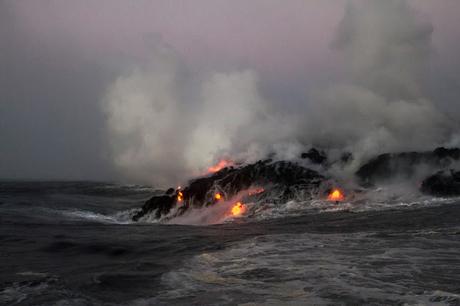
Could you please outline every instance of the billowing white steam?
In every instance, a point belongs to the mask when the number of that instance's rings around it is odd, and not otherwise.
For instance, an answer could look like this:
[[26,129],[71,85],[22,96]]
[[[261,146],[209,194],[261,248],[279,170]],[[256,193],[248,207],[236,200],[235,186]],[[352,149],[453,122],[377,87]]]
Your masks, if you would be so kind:
[[[307,124],[307,139],[324,146],[338,146],[361,155],[374,154],[385,151],[430,149],[447,141],[451,124],[445,116],[439,112],[431,101],[424,96],[422,85],[429,58],[431,37],[433,30],[431,25],[419,20],[405,1],[397,0],[380,1],[376,0],[352,2],[346,9],[335,44],[344,54],[347,78],[343,84],[336,85],[315,95],[316,103],[312,104],[310,111],[313,115]],[[320,127],[320,132],[315,131],[315,127]]]
[[183,67],[173,51],[161,46],[154,49],[153,62],[135,70],[125,76],[119,77],[109,88],[103,101],[103,106],[108,118],[108,125],[115,163],[128,178],[144,181],[161,185],[182,183],[194,175],[200,174],[220,157],[229,154],[235,143],[243,144],[245,138],[249,141],[260,128],[267,125],[266,132],[271,130],[264,121],[268,120],[265,114],[265,104],[258,91],[256,74],[250,70],[213,74],[199,82],[183,78]]
[[238,134],[251,129],[251,125],[256,121],[256,116],[262,116],[264,112],[264,103],[260,97],[257,87],[257,77],[253,71],[243,71],[226,74],[218,73],[212,76],[202,84],[201,93],[201,98],[203,103],[198,110],[199,114],[198,120],[189,135],[189,145],[185,153],[186,160],[191,167],[195,166],[202,169],[208,167],[215,159],[217,155],[221,154],[226,155],[230,149]]
[[275,152],[283,159],[298,156],[303,146],[315,145],[327,148],[352,151],[358,158],[385,151],[428,149],[448,141],[452,133],[452,124],[423,93],[423,78],[430,54],[431,25],[420,20],[404,0],[369,0],[354,2],[347,6],[334,46],[344,54],[345,74],[343,82],[319,90],[311,95],[311,100],[287,117],[280,117],[263,98],[258,86],[258,77],[255,71],[248,70],[193,76],[184,74],[182,64],[175,54],[166,48],[157,48],[152,55],[152,63],[143,66],[116,80],[107,91],[103,104],[108,117],[108,126],[115,162],[127,177],[162,185],[180,183],[192,176],[200,173],[218,159],[227,156],[242,160],[262,158],[268,153]]
[[133,71],[128,75],[119,78],[110,86],[103,102],[103,106],[108,116],[108,126],[113,150],[114,162],[124,173],[128,178],[133,179],[148,181],[152,178],[152,173],[157,173],[156,182],[161,184],[178,177],[168,177],[163,180],[164,176],[178,174],[184,170],[183,153],[186,149],[185,136],[183,131],[187,129],[186,118],[180,114],[184,111],[184,106],[180,96],[177,77],[177,63],[175,58],[163,49],[156,50],[155,62]]

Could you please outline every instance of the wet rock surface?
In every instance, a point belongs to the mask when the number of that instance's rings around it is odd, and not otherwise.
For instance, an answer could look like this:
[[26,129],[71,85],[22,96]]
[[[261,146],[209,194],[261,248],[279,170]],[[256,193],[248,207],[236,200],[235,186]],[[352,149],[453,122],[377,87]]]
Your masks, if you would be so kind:
[[[265,191],[260,197],[276,194],[280,203],[285,203],[294,198],[297,193],[316,195],[329,190],[327,182],[335,179],[329,177],[309,168],[303,162],[277,161],[266,159],[252,164],[227,167],[213,174],[194,179],[183,189],[168,189],[164,194],[152,197],[133,218],[135,222],[147,215],[153,215],[157,220],[169,214],[173,208],[177,207],[175,214],[180,215],[192,207],[197,208],[214,204],[216,200],[213,195],[220,193],[227,199],[231,198],[239,193],[252,187],[263,187]],[[356,181],[363,187],[369,187],[395,179],[413,179],[420,169],[430,169],[432,173],[437,173],[424,179],[420,189],[423,193],[439,196],[449,196],[460,195],[460,172],[451,171],[446,172],[455,162],[460,161],[460,149],[456,148],[447,149],[441,147],[432,151],[422,152],[412,152],[390,153],[381,154],[362,165],[355,174]],[[301,160],[308,160],[307,165],[320,165],[320,169],[328,170],[328,157],[325,152],[313,148],[301,155]],[[338,161],[343,166],[353,160],[353,154],[344,152]],[[269,199],[273,201],[273,197]]]
[[180,190],[176,190],[174,194],[167,194],[153,197],[144,204],[141,211],[136,214],[133,218],[135,222],[145,215],[155,211],[156,219],[168,214],[173,207],[177,205],[179,193],[183,203],[177,213],[182,213],[191,207],[200,207],[209,205],[215,202],[214,195],[216,191],[225,194],[226,198],[230,198],[238,193],[251,187],[263,187],[271,190],[276,189],[281,196],[284,202],[294,196],[294,191],[299,189],[312,191],[317,190],[320,184],[326,178],[317,172],[293,162],[265,160],[239,167],[231,167],[225,168],[211,175],[192,180],[186,187]]
[[142,210],[133,216],[133,221],[137,221],[143,216],[151,212],[155,212],[155,217],[158,219],[163,215],[167,214],[176,202],[176,197],[173,195],[163,195],[159,196],[155,196],[150,199],[143,205]]
[[425,179],[422,184],[421,189],[424,193],[436,196],[460,196],[460,171],[449,170],[451,171],[441,171]]
[[460,149],[456,148],[448,149],[440,147],[431,152],[413,152],[391,153],[382,154],[372,159],[360,167],[356,173],[357,178],[361,184],[369,186],[377,183],[381,183],[392,179],[396,177],[403,178],[408,178],[412,177],[420,166],[431,167],[438,170],[447,168],[455,161],[460,160]]

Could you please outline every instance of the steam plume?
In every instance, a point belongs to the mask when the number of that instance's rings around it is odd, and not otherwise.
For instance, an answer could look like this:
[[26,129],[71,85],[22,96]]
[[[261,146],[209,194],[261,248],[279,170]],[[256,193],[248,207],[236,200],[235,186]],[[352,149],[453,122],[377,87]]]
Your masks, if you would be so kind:
[[309,101],[290,114],[282,117],[269,106],[258,86],[259,76],[252,70],[199,74],[192,78],[172,51],[164,47],[157,48],[152,56],[153,62],[118,78],[107,91],[103,105],[108,117],[108,126],[115,162],[128,177],[162,185],[179,183],[200,172],[218,159],[227,155],[240,160],[253,160],[274,152],[281,158],[295,158],[305,146],[315,145],[325,148],[351,151],[359,159],[384,151],[429,149],[447,142],[451,139],[455,126],[423,92],[424,78],[429,60],[433,27],[419,18],[406,1],[398,0],[353,1],[347,6],[333,46],[343,54],[345,64],[343,81],[312,92]]
[[344,17],[340,25],[335,46],[344,54],[346,79],[342,84],[335,85],[322,92],[315,94],[315,101],[310,110],[311,116],[306,129],[311,131],[320,126],[320,132],[308,133],[307,139],[324,146],[338,146],[362,155],[376,154],[385,151],[412,150],[428,149],[446,142],[451,135],[452,124],[423,93],[423,78],[428,64],[431,47],[430,43],[433,30],[431,25],[419,19],[405,1],[394,0],[386,1],[371,0],[353,2],[347,6]]
[[149,63],[140,68],[135,69],[125,76],[119,77],[109,88],[103,101],[103,106],[108,118],[109,135],[112,142],[114,160],[117,166],[131,179],[151,182],[161,185],[180,183],[210,166],[221,155],[228,154],[234,143],[238,141],[235,136],[245,131],[249,131],[260,122],[264,114],[265,105],[257,89],[257,76],[253,71],[247,70],[228,73],[214,73],[197,84],[188,79],[183,78],[185,67],[171,50],[160,44],[153,52],[154,63]]

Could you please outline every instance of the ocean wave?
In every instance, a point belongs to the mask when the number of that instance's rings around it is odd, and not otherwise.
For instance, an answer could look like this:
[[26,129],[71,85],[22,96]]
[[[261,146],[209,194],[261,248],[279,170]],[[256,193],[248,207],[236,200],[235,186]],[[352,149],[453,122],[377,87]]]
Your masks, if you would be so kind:
[[420,232],[409,240],[403,238],[399,244],[397,233],[392,240],[380,238],[370,233],[348,234],[293,234],[271,235],[253,238],[236,244],[222,251],[200,254],[191,259],[182,267],[168,273],[161,280],[166,289],[150,301],[156,304],[181,303],[186,300],[190,304],[197,302],[197,298],[214,304],[227,305],[250,303],[269,305],[276,305],[293,303],[315,305],[330,305],[338,302],[348,304],[457,305],[460,301],[460,296],[456,291],[460,264],[457,253],[460,248],[459,242],[448,239],[441,233],[426,235]]
[[102,196],[106,197],[127,196],[142,195],[156,193],[156,189],[150,186],[134,184],[124,184],[86,181],[66,181],[62,182],[44,181],[2,181],[0,184],[0,195],[41,195],[60,194],[79,195]]
[[128,224],[132,223],[132,217],[137,210],[138,209],[130,209],[132,210],[121,211],[115,214],[110,215],[106,215],[89,211],[77,210],[62,210],[58,212],[69,219],[91,221],[103,223],[122,224]]
[[[312,194],[305,194],[299,191],[293,199],[286,202],[282,202],[282,195],[267,190],[262,196],[253,198],[237,195],[233,198],[200,208],[191,208],[183,213],[179,212],[179,207],[173,208],[169,214],[158,219],[155,211],[148,213],[137,221],[141,223],[154,224],[209,225],[236,222],[255,222],[272,219],[301,216],[307,214],[315,214],[345,212],[356,213],[394,209],[411,209],[449,204],[460,201],[459,197],[446,198],[427,196],[402,186],[386,186],[374,189],[358,190],[345,190],[345,200],[338,203],[322,198],[312,198]],[[13,193],[3,198],[6,199],[0,207],[3,216],[17,222],[41,222],[45,223],[80,222],[90,222],[108,224],[131,224],[133,216],[140,210],[141,203],[155,192],[149,192],[143,186],[135,185],[125,185],[116,187],[111,184],[97,184],[93,189],[105,188],[107,193],[114,188],[142,190],[142,197],[138,199],[121,197],[117,199],[109,198],[99,198],[99,196],[83,196],[71,194],[38,196],[29,194],[17,196]],[[231,214],[232,206],[241,201],[245,206],[244,212],[236,216]],[[81,187],[84,183],[76,184]]]

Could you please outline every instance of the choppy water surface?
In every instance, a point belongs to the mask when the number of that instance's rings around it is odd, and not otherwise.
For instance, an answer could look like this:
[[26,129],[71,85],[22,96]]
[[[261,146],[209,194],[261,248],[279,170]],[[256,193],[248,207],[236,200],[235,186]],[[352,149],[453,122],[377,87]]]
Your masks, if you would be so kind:
[[433,199],[416,195],[395,197],[382,190],[373,191],[373,197],[362,196],[340,206],[320,200],[294,202],[279,206],[268,203],[253,203],[247,217],[226,220],[223,224],[196,226],[186,225],[130,222],[130,216],[155,190],[146,187],[84,182],[1,182],[0,187],[0,304],[13,305],[260,305],[460,305],[460,202],[456,199]]

